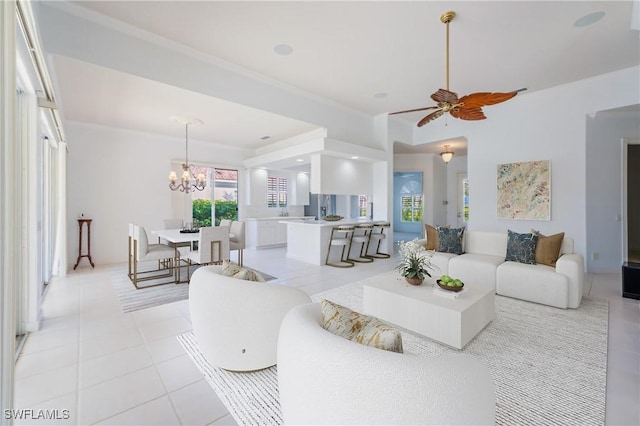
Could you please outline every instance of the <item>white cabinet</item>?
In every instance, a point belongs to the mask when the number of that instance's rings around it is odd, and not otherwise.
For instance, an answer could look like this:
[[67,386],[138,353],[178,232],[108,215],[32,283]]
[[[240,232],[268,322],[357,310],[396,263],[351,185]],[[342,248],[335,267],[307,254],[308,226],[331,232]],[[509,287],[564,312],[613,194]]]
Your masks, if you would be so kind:
[[246,222],[246,237],[247,246],[250,248],[257,248],[280,245],[285,245],[287,241],[286,229],[286,224],[281,223],[277,220],[250,220]]

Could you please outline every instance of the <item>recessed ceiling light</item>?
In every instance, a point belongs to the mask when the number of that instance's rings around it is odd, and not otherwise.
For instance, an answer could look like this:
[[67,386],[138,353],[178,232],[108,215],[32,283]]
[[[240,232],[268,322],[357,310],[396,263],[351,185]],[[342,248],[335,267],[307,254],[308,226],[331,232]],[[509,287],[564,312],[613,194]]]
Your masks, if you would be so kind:
[[276,54],[284,56],[291,55],[293,51],[293,47],[291,45],[285,44],[279,44],[273,47],[273,49]]
[[352,156],[351,159],[355,159],[353,160],[360,158],[357,156]]
[[586,15],[576,20],[573,25],[575,27],[583,27],[588,26],[600,20],[604,17],[605,13],[601,11],[597,12],[594,12]]
[[379,92],[377,93],[376,93],[372,96],[376,99],[382,99],[387,97],[388,95],[388,93],[384,92]]
[[301,158],[299,158],[295,160],[298,162],[302,162],[305,160]]
[[266,135],[260,138],[262,140],[267,140],[271,138],[270,136]]

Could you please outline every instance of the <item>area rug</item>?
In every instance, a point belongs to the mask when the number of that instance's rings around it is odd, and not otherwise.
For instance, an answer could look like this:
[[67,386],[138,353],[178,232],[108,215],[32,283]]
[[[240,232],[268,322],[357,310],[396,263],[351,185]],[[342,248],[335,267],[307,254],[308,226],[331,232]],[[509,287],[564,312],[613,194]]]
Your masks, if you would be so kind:
[[[117,294],[124,313],[135,311],[182,300],[188,299],[189,289],[188,283],[174,284],[173,283],[152,287],[136,289],[128,276],[127,266],[110,270],[110,277],[112,285]],[[167,282],[169,278],[156,279],[140,282],[139,286],[147,286],[156,283]],[[277,277],[258,271],[266,281],[275,280]],[[196,270],[199,266],[191,266],[190,276]],[[186,278],[186,269],[181,270],[181,276]]]
[[[496,425],[527,424],[562,424],[603,425],[605,418],[608,308],[608,301],[584,298],[579,309],[558,309],[496,295],[496,318],[460,352],[408,331],[402,330],[404,352],[427,356],[443,356],[462,352],[480,357],[490,369],[496,388]],[[210,365],[199,352],[195,337],[192,332],[177,337],[238,424],[282,424],[277,388],[277,367],[250,373],[231,373]],[[362,312],[362,281],[314,295],[312,300],[328,299]]]

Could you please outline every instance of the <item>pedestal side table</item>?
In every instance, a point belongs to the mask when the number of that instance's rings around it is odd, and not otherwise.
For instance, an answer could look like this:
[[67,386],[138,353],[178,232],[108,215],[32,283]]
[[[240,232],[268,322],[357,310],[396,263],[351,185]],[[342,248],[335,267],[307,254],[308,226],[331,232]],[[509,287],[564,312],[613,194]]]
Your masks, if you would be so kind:
[[[91,242],[90,233],[90,228],[92,219],[78,219],[79,231],[79,239],[78,254],[77,261],[73,269],[75,270],[79,264],[82,257],[87,257],[89,261],[91,266],[93,267],[95,266],[92,260],[90,250],[90,240]],[[82,254],[83,229],[83,228],[86,223],[87,227],[87,254]]]

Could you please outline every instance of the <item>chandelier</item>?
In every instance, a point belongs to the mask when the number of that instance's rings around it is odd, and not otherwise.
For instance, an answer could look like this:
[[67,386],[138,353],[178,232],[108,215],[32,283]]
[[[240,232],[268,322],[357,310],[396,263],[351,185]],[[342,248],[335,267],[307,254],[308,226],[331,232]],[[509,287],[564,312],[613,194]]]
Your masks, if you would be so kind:
[[188,193],[195,190],[202,191],[206,186],[206,177],[201,171],[197,176],[193,170],[194,166],[188,163],[188,129],[189,125],[199,125],[204,123],[201,120],[193,118],[171,117],[172,120],[184,125],[185,127],[185,144],[186,148],[185,153],[185,161],[182,165],[183,171],[181,181],[181,183],[177,184],[177,175],[175,171],[171,171],[169,177],[170,182],[169,187],[172,191],[179,190],[182,192]]

